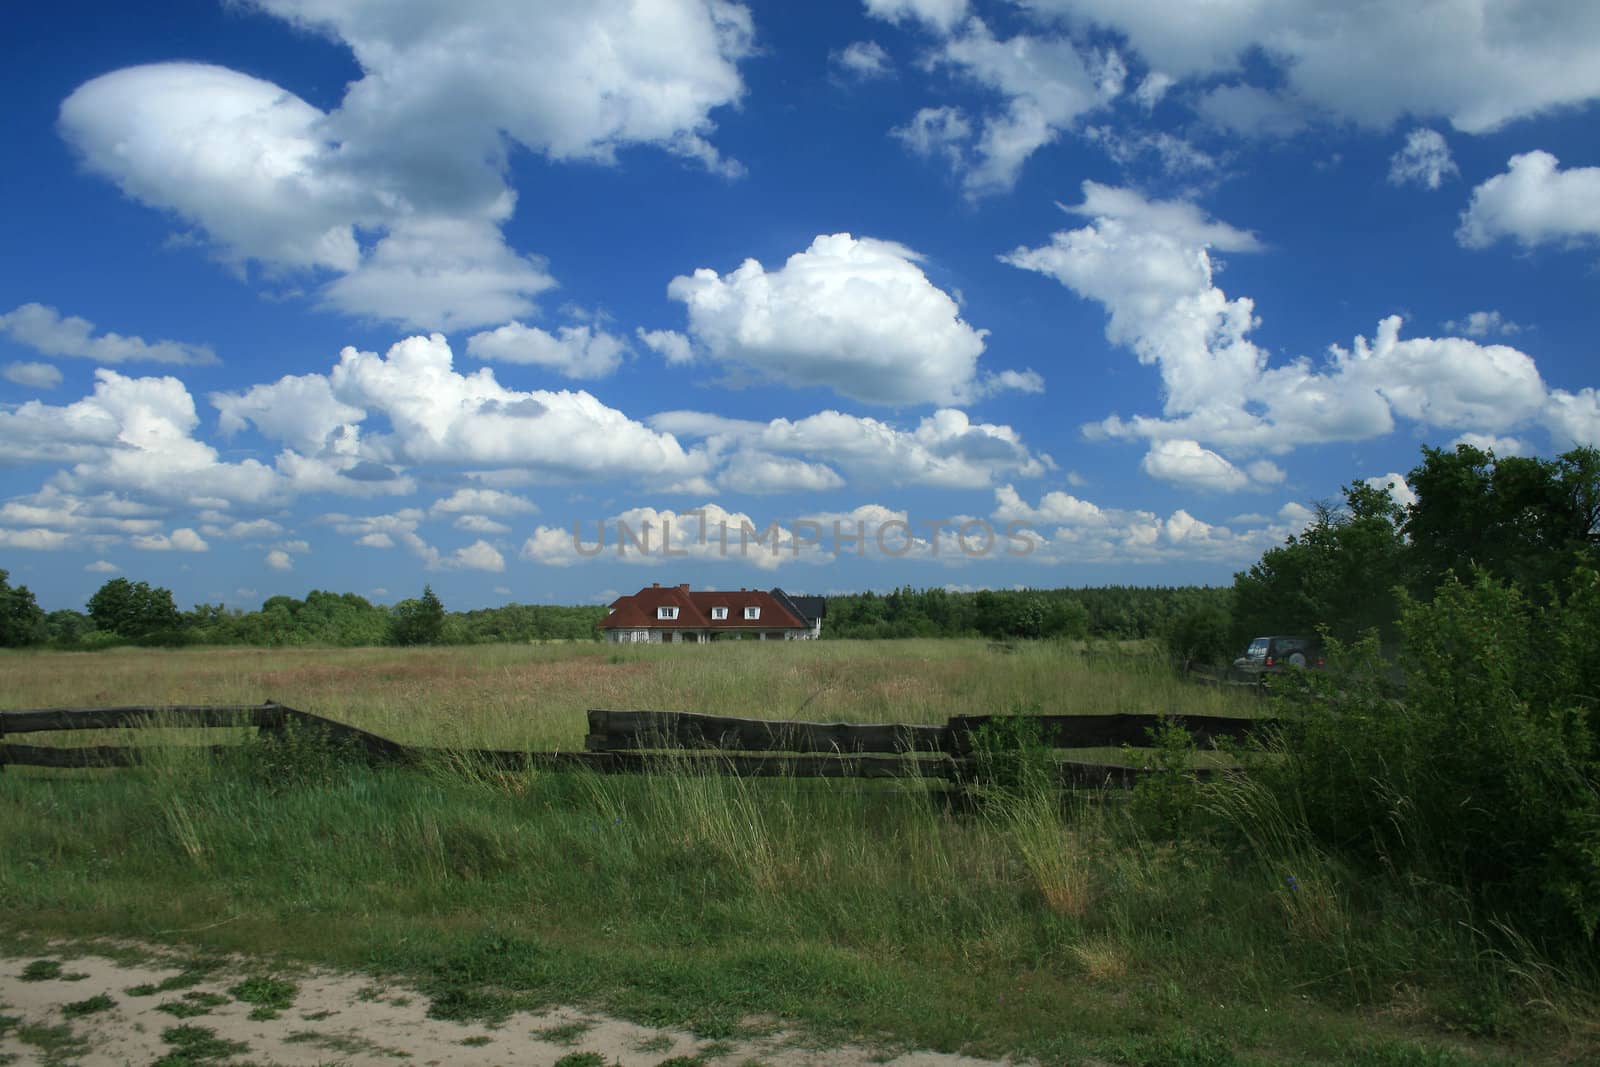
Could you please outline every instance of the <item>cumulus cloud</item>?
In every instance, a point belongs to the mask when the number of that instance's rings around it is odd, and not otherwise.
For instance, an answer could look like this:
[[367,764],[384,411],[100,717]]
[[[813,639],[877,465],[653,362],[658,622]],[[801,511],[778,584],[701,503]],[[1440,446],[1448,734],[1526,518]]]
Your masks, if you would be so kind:
[[1141,462],[1141,469],[1151,477],[1180,486],[1208,491],[1233,492],[1250,485],[1250,478],[1225,458],[1194,441],[1176,439],[1155,442]]
[[91,573],[107,574],[119,572],[120,568],[116,565],[106,560],[98,560],[84,566],[84,571]]
[[467,344],[468,354],[481,360],[540,366],[568,378],[590,379],[608,376],[619,366],[627,347],[624,341],[586,325],[560,327],[558,335],[513,321],[494,330],[472,335]]
[[950,68],[1002,98],[1003,108],[985,116],[971,144],[960,145],[954,135],[961,129],[946,122],[928,130],[942,138],[944,151],[958,160],[966,192],[973,197],[1002,193],[1012,188],[1024,163],[1034,152],[1058,139],[1079,117],[1120,94],[1126,69],[1115,52],[1083,52],[1069,39],[1022,34],[1006,40],[996,39],[982,21],[973,17],[939,46],[931,61]]
[[736,492],[759,494],[837,489],[845,485],[844,480],[826,465],[788,457],[775,456],[757,451],[745,451],[737,454],[724,468],[718,478],[718,483],[722,488]]
[[967,145],[974,133],[971,124],[962,109],[950,106],[920,108],[906,125],[892,130],[890,134],[919,156],[942,158],[953,170],[964,166]]
[[68,533],[40,528],[28,529],[15,529],[0,527],[0,548],[17,549],[36,551],[54,551],[70,547],[72,539]]
[[430,510],[436,513],[451,514],[504,515],[535,513],[538,509],[533,502],[514,494],[494,489],[468,487],[457,490],[449,496],[435,501]]
[[1449,447],[1453,448],[1458,445],[1465,444],[1478,449],[1491,452],[1498,456],[1514,456],[1525,455],[1530,451],[1524,441],[1515,437],[1468,432],[1460,435],[1449,443]]
[[1562,390],[1553,391],[1547,401],[1543,414],[1543,418],[1558,446],[1562,448],[1577,446],[1600,447],[1600,392],[1590,386],[1573,393]]
[[965,18],[968,8],[968,0],[865,0],[865,7],[868,15],[894,23],[910,20],[916,21],[936,30],[947,31]]
[[362,409],[341,402],[334,397],[328,379],[322,375],[309,374],[300,376],[284,376],[274,383],[255,385],[240,394],[218,392],[210,394],[209,401],[219,412],[219,430],[230,438],[251,423],[263,434],[303,453],[312,454],[321,451],[335,432],[347,428],[352,429],[366,417]]
[[1121,34],[1151,70],[1179,80],[1228,80],[1228,87],[1245,85],[1247,59],[1259,58],[1274,68],[1275,96],[1285,102],[1373,128],[1385,128],[1405,116],[1442,116],[1463,132],[1484,133],[1517,119],[1600,96],[1600,8],[1582,3],[1559,5],[1531,18],[1521,0],[1455,0],[1449,4],[1331,5],[1315,0],[1293,0],[1264,4],[1254,0],[1198,5],[1181,0],[1028,0],[1029,10],[1079,28],[1092,25]]
[[1442,327],[1448,331],[1472,337],[1511,336],[1522,332],[1523,327],[1505,317],[1497,310],[1474,311],[1461,320],[1450,320],[1443,323]]
[[920,485],[953,488],[982,488],[992,485],[996,476],[1036,477],[1055,467],[1050,457],[1031,452],[1014,429],[1006,425],[973,422],[963,411],[943,408],[920,420],[914,429],[906,430],[881,420],[829,410],[795,420],[780,418],[764,423],[684,411],[662,413],[649,420],[654,427],[691,437],[704,437],[711,452],[732,457],[731,463],[759,468],[764,458],[776,455],[801,456],[813,462],[809,468],[788,467],[791,477],[799,477],[815,488],[831,488],[831,478],[822,470],[835,467],[845,470],[853,481],[879,485]]
[[1415,184],[1436,191],[1447,177],[1459,176],[1459,170],[1452,157],[1444,136],[1432,129],[1421,127],[1409,132],[1405,145],[1391,158],[1387,181],[1396,186]]
[[1242,563],[1259,556],[1262,551],[1303,530],[1314,517],[1310,511],[1295,503],[1284,504],[1274,519],[1259,515],[1239,515],[1225,523],[1209,523],[1181,508],[1164,517],[1150,511],[1103,507],[1055,489],[1044,494],[1037,504],[1030,504],[1010,485],[996,487],[992,520],[997,524],[1018,523],[1031,546],[1027,561],[1044,565],[1109,561],[1147,563],[1187,560]]
[[321,291],[324,302],[343,311],[428,328],[463,328],[507,321],[531,312],[531,298],[553,283],[541,262],[509,249],[500,230],[514,208],[505,173],[510,146],[519,145],[549,158],[614,164],[619,148],[652,145],[728,175],[738,170],[711,145],[712,111],[739,101],[744,89],[736,64],[751,52],[752,25],[747,8],[730,0],[652,0],[524,7],[477,0],[437,8],[420,1],[375,5],[348,0],[258,0],[251,6],[348,45],[360,72],[334,110],[323,112],[283,87],[226,68],[190,63],[155,64],[112,72],[81,86],[62,104],[60,129],[91,170],[110,179],[129,197],[176,214],[236,266],[256,261],[270,270],[329,271],[341,276]]
[[986,333],[962,320],[957,302],[930,281],[919,266],[922,257],[894,242],[838,234],[817,237],[805,251],[792,255],[781,269],[769,271],[752,258],[724,277],[706,267],[672,280],[667,294],[687,307],[689,334],[711,357],[733,368],[793,387],[822,387],[863,402],[888,405],[961,403],[989,388],[977,371]]
[[694,361],[694,351],[690,340],[680,333],[670,330],[646,330],[640,327],[636,333],[641,342],[660,355],[670,364],[686,364]]
[[355,543],[364,547],[387,549],[401,544],[429,570],[479,570],[495,572],[504,571],[504,557],[493,545],[481,539],[446,554],[415,532],[426,516],[420,509],[409,508],[388,514],[358,516],[341,513],[325,514],[321,521],[334,527],[337,532],[352,537]]
[[454,371],[452,351],[442,335],[409,338],[393,345],[384,356],[347,347],[329,376],[334,394],[341,401],[384,416],[392,427],[389,434],[367,434],[361,439],[370,459],[390,458],[412,464],[466,464],[515,466],[555,477],[694,475],[706,469],[705,456],[686,452],[670,434],[657,433],[583,391],[515,391],[502,386],[488,367],[466,376]]
[[169,534],[136,535],[130,538],[130,544],[136,549],[148,551],[167,551],[204,552],[209,550],[209,544],[192,528],[176,528]]
[[[1257,324],[1253,300],[1229,297],[1215,283],[1211,250],[1250,251],[1260,247],[1253,235],[1205,218],[1191,203],[1150,201],[1136,193],[1085,183],[1085,204],[1067,210],[1091,217],[1086,227],[1056,233],[1046,246],[1016,249],[1003,260],[1054,278],[1078,294],[1102,304],[1108,312],[1107,337],[1158,368],[1163,382],[1163,416],[1110,417],[1091,428],[1092,434],[1198,444],[1232,463],[1235,453],[1282,452],[1307,443],[1365,439],[1389,433],[1401,417],[1435,428],[1498,433],[1538,419],[1553,424],[1552,400],[1531,357],[1513,348],[1455,337],[1401,339],[1398,315],[1381,320],[1372,338],[1357,337],[1348,348],[1332,344],[1320,366],[1303,357],[1274,366],[1249,336]],[[1171,456],[1154,455],[1145,462],[1148,474],[1171,469]],[[1216,485],[1234,479],[1214,464]]]
[[[62,316],[57,309],[37,303],[26,303],[0,316],[0,333],[45,355],[88,359],[105,364],[132,362],[154,362],[180,364],[214,364],[219,361],[211,347],[166,340],[147,342],[139,337],[107,332],[97,334],[94,323],[77,316]],[[39,368],[41,364],[12,364],[13,367]]]
[[267,554],[264,561],[268,567],[280,571],[290,571],[293,567],[293,560],[287,552],[280,549],[272,549]]
[[53,389],[62,383],[63,377],[60,371],[51,364],[28,362],[11,362],[4,367],[3,376],[7,381],[28,387],[43,389]]
[[1416,503],[1418,498],[1402,474],[1391,472],[1385,475],[1366,478],[1364,482],[1367,486],[1378,489],[1386,489],[1395,503],[1404,508]]
[[864,81],[888,76],[893,73],[893,65],[886,51],[876,41],[857,41],[840,50],[830,54],[830,61],[841,74],[852,79]]
[[1526,249],[1549,243],[1567,245],[1600,239],[1600,167],[1561,169],[1557,158],[1544,150],[1511,156],[1506,173],[1495,175],[1476,187],[1456,235],[1463,247],[1484,248],[1503,238],[1513,239]]

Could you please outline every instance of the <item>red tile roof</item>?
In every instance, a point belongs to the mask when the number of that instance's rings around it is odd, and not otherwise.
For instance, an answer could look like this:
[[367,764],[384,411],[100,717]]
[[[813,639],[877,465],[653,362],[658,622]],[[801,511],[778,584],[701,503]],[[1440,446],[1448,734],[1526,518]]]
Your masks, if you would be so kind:
[[[610,605],[611,613],[597,625],[603,629],[666,629],[761,630],[806,629],[807,625],[789,612],[769,593],[757,590],[721,591],[690,591],[687,585],[666,586],[652,585],[631,596],[620,597]],[[658,607],[674,606],[679,609],[677,619],[658,619]],[[744,618],[744,608],[752,606],[760,608],[760,618],[752,620]],[[712,620],[713,607],[728,607],[727,619]]]

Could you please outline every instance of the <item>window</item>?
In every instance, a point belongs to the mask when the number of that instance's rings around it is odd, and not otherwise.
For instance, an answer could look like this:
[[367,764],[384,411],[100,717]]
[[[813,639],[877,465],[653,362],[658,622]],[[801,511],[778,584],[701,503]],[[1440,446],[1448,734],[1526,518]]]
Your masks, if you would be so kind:
[[713,607],[711,610],[711,616],[714,621],[726,620],[728,616],[728,607]]
[[748,606],[744,608],[744,618],[747,620],[755,620],[760,618],[760,610],[759,606]]
[[658,607],[657,618],[661,620],[674,620],[678,618],[679,608],[675,606],[662,606]]

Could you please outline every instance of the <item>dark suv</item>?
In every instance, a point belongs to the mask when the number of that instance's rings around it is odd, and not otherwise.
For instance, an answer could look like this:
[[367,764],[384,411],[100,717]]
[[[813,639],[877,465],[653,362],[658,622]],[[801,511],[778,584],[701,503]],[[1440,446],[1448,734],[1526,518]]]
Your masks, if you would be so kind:
[[1325,664],[1321,642],[1316,638],[1289,636],[1269,636],[1252,639],[1244,655],[1233,661],[1234,674],[1247,679],[1257,679],[1267,674],[1281,672],[1290,667],[1306,669],[1322,668]]

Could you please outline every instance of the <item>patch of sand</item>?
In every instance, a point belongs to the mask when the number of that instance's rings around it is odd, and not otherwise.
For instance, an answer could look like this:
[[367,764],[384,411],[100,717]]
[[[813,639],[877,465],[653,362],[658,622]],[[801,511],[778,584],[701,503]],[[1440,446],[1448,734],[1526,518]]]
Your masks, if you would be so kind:
[[[895,1052],[856,1045],[819,1050],[801,1046],[776,1023],[762,1037],[714,1043],[685,1032],[641,1026],[577,1008],[515,1014],[501,1025],[466,1024],[429,1018],[427,998],[410,989],[356,974],[311,969],[283,975],[298,985],[292,1006],[273,1019],[250,1019],[253,1006],[231,997],[227,991],[246,977],[273,972],[236,958],[188,988],[135,996],[128,989],[157,984],[180,973],[185,961],[173,958],[134,965],[75,952],[0,959],[0,1015],[20,1020],[0,1030],[0,1064],[74,1063],[81,1067],[120,1067],[149,1064],[175,1049],[162,1033],[179,1026],[205,1027],[221,1040],[241,1042],[247,1049],[217,1063],[308,1065],[471,1067],[494,1065],[552,1065],[574,1053],[597,1053],[608,1067],[652,1067],[674,1057],[705,1056],[705,1063],[778,1067],[864,1067],[870,1063],[902,1067],[997,1067],[1000,1062],[932,1052]],[[85,1052],[47,1054],[33,1028],[69,1026]],[[40,957],[62,961],[61,976],[30,982],[21,977],[29,962]],[[115,1002],[111,1008],[72,1018],[63,1010],[103,994]],[[162,1004],[184,1003],[201,1008],[220,997],[227,1000],[187,1019],[159,1010]]]

